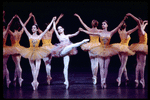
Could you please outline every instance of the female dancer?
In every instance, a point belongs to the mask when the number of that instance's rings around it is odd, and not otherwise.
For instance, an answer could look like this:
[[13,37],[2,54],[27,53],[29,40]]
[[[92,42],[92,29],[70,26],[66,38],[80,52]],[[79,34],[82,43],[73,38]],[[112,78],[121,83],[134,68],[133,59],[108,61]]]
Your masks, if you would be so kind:
[[114,33],[118,32],[117,31],[121,26],[126,18],[126,15],[123,20],[121,22],[116,28],[111,31],[107,31],[108,24],[107,21],[103,21],[102,24],[102,26],[103,30],[99,32],[95,33],[97,32],[94,33],[84,30],[81,28],[79,30],[91,35],[96,35],[100,36],[100,40],[101,44],[102,45],[96,46],[90,49],[90,52],[97,57],[98,57],[99,62],[100,66],[100,70],[101,82],[101,86],[102,88],[106,88],[106,80],[108,69],[108,68],[110,61],[110,57],[114,55],[118,54],[118,48],[114,47],[108,43],[110,43],[110,40]]
[[[93,80],[93,84],[96,84],[97,83],[97,79],[98,65],[98,59],[95,57],[89,52],[90,48],[92,48],[92,47],[100,45],[99,38],[99,36],[91,35],[89,35],[90,39],[90,42],[89,42],[85,44],[81,45],[81,49],[85,51],[88,51],[91,63],[91,68],[93,76],[92,78]],[[92,28],[89,27],[83,22],[81,18],[78,14],[74,14],[74,16],[78,17],[79,20],[86,30],[95,33],[93,32],[97,32],[101,29],[97,29],[99,22],[96,20],[92,20],[91,24],[92,26]]]
[[57,44],[56,47],[53,48],[52,52],[52,56],[57,57],[63,57],[64,67],[63,73],[64,73],[65,80],[64,84],[66,85],[66,89],[68,89],[69,85],[68,78],[68,71],[69,59],[70,61],[69,55],[73,55],[77,54],[77,50],[76,47],[78,47],[84,43],[88,42],[90,40],[88,39],[84,39],[83,41],[76,43],[71,43],[70,39],[69,38],[73,37],[79,34],[79,31],[75,32],[77,33],[65,35],[64,32],[64,28],[62,26],[58,26],[58,32],[56,29],[56,25],[54,21],[53,23],[53,27],[57,37],[60,42],[60,43]]
[[[53,44],[52,46],[51,39],[52,41],[52,36],[54,31],[53,27],[50,31],[46,31],[48,32],[42,37],[42,41],[43,45],[42,43],[42,48],[44,48],[50,50],[55,46]],[[45,62],[47,77],[47,82],[49,85],[52,78],[51,75],[50,71],[51,73],[51,64],[52,56],[50,53],[48,56],[43,58],[44,64]],[[59,21],[63,16],[63,14],[61,14],[58,18],[56,22],[56,26]],[[32,14],[34,22],[34,24],[37,24],[36,20],[34,15]],[[40,34],[43,33],[42,29],[41,31],[39,27],[38,30],[38,31]]]
[[[14,31],[13,33],[10,29],[9,32],[9,33],[11,37],[10,36],[11,42],[12,56],[12,58],[15,63],[16,69],[15,67],[14,82],[15,87],[16,85],[16,80],[18,75],[18,79],[20,87],[22,86],[22,80],[23,82],[22,75],[22,71],[20,63],[21,59],[21,56],[19,52],[22,47],[22,45],[21,47],[19,43],[21,38],[21,37],[24,31],[24,28],[23,28],[19,31],[20,28],[19,23],[15,22],[14,27]],[[29,17],[24,24],[25,27],[26,25],[29,21],[31,17],[31,13],[30,12]]]
[[118,47],[116,48],[119,48],[119,55],[118,53],[121,63],[121,65],[119,70],[118,77],[116,80],[118,82],[118,86],[120,86],[121,82],[121,78],[123,71],[125,76],[126,81],[127,83],[129,79],[127,73],[126,65],[128,58],[128,56],[134,55],[136,53],[132,51],[128,48],[129,46],[128,45],[131,38],[130,35],[132,33],[139,28],[138,27],[137,25],[135,28],[134,28],[128,31],[126,31],[126,24],[124,21],[124,23],[118,31],[118,32],[120,36],[121,42],[119,43],[115,43],[111,45]]
[[139,83],[138,76],[139,78],[139,72],[140,74],[140,78],[141,76],[140,83],[141,83],[143,88],[145,87],[144,72],[145,67],[146,63],[146,56],[148,53],[147,37],[147,33],[144,31],[146,26],[148,25],[148,20],[143,21],[142,19],[139,19],[135,17],[135,16],[130,13],[129,13],[125,15],[130,16],[137,22],[138,26],[138,29],[139,43],[135,43],[130,46],[130,48],[131,50],[136,52],[137,55],[136,60],[137,58],[137,62],[135,74],[136,77],[135,78],[136,87],[138,87]]
[[7,26],[7,27],[6,29],[6,24],[7,23],[3,22],[3,80],[6,76],[6,82],[8,89],[9,87],[9,85],[11,82],[9,78],[9,72],[7,68],[7,63],[10,53],[11,55],[12,49],[11,51],[11,46],[7,46],[6,43],[7,38],[9,31],[11,25],[13,20],[15,17],[15,15],[10,21]]
[[[37,25],[33,25],[32,28],[32,30],[33,34],[31,35],[26,28],[19,17],[20,16],[17,16],[28,37],[29,38],[30,46],[29,48],[25,48],[25,46],[20,52],[21,56],[25,57],[23,58],[28,58],[29,60],[30,65],[31,67],[33,78],[33,82],[31,83],[33,87],[33,90],[36,90],[39,84],[37,80],[37,79],[39,72],[41,61],[41,59],[47,56],[50,52],[48,49],[44,49],[37,46],[39,46],[39,43],[44,34],[48,31],[52,24],[52,23],[56,18],[57,17],[53,17],[52,21],[50,23],[47,27],[44,32],[39,35],[37,35],[38,28]],[[35,60],[35,65],[34,63]]]

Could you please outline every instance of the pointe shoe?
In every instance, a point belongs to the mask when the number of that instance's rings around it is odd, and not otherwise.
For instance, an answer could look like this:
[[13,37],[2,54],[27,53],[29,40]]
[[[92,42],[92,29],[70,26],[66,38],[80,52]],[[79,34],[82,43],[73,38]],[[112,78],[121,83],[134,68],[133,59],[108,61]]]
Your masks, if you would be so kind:
[[118,82],[118,86],[120,86],[121,82],[121,79],[117,78],[116,81]]
[[142,88],[145,88],[145,82],[142,78],[142,80],[140,80],[141,85],[142,83]]
[[93,79],[93,83],[94,85],[97,84],[97,78],[95,77],[91,78]]
[[9,84],[12,82],[9,80],[6,81],[7,85],[7,88],[9,88]]
[[20,88],[22,85],[23,79],[21,78],[19,78],[19,82]]
[[33,88],[33,90],[36,90],[39,84],[37,81],[33,81],[31,84]]
[[104,83],[103,88],[106,88],[107,87],[106,83]]
[[137,88],[139,84],[138,80],[135,80],[135,88]]
[[51,79],[52,81],[52,77],[48,76],[47,77],[47,82],[49,86],[50,84]]
[[63,83],[66,85],[66,89],[68,89],[69,85],[69,83],[70,82],[66,81]]

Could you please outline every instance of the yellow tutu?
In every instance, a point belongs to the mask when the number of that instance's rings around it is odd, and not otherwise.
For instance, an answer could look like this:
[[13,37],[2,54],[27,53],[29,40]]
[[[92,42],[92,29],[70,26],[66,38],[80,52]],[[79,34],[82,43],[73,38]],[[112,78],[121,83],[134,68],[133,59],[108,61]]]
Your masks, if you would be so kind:
[[135,52],[140,52],[146,54],[148,54],[148,50],[147,39],[147,33],[146,33],[143,35],[139,36],[139,43],[135,43],[130,45],[129,49],[130,49]]
[[39,45],[40,40],[33,39],[29,39],[30,45],[30,47],[28,48],[24,48],[26,47],[21,48],[20,55],[21,53],[21,56],[25,57],[23,58],[28,58],[30,60],[36,60],[41,59],[47,56],[50,52],[49,50],[41,48],[42,47],[38,47]]
[[6,43],[6,39],[3,38],[3,56],[7,56],[12,54],[12,51],[11,46],[7,46]]
[[128,44],[131,38],[132,37],[125,39],[121,39],[121,42],[120,43],[116,43],[112,44],[112,46],[118,48],[120,53],[125,53],[129,56],[134,55],[136,53],[129,49],[129,48]]
[[94,56],[101,57],[110,57],[114,55],[118,54],[119,50],[115,47],[109,44],[110,42],[110,38],[108,37],[100,37],[101,45],[94,47],[90,49],[90,54],[91,52]]
[[81,49],[84,51],[88,51],[93,47],[100,45],[99,38],[99,36],[94,36],[90,35],[90,42],[89,43],[85,43],[81,45]]

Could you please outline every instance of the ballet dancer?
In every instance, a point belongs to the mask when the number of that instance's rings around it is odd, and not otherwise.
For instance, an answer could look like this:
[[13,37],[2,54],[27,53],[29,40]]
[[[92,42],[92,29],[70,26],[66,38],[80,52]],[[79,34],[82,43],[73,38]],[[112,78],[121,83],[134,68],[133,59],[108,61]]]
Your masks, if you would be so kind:
[[114,46],[118,48],[119,50],[119,54],[118,54],[121,64],[120,68],[119,69],[118,78],[115,80],[118,82],[118,86],[120,86],[121,82],[121,77],[123,72],[126,80],[126,83],[128,83],[129,79],[127,74],[126,63],[127,65],[128,56],[129,56],[133,55],[132,56],[136,53],[130,50],[128,45],[131,38],[130,35],[132,33],[138,29],[138,26],[137,26],[134,28],[130,30],[126,31],[126,26],[127,26],[125,22],[124,22],[120,29],[118,29],[118,31],[121,41],[120,43],[116,43],[112,44]]
[[[51,39],[52,41],[52,36],[54,31],[53,27],[50,31],[46,31],[48,32],[42,37],[42,41],[43,45],[42,43],[42,48],[44,48],[50,50],[55,46],[53,44],[52,46]],[[44,64],[45,62],[47,77],[47,82],[50,86],[50,82],[52,78],[51,75],[51,64],[52,56],[50,53],[48,56],[43,58]],[[63,16],[63,14],[61,14],[56,21],[56,26],[59,21]],[[34,22],[34,24],[37,24],[36,20],[34,15],[32,14]],[[40,34],[44,32],[43,31],[39,29],[41,28],[38,27],[38,31]]]
[[[32,30],[33,34],[31,35],[24,25],[19,17],[19,16],[16,17],[19,19],[20,23],[24,29],[26,34],[27,34],[28,38],[29,38],[30,46],[29,48],[25,48],[25,47],[22,49],[20,53],[24,58],[28,58],[29,60],[30,65],[31,67],[33,79],[33,82],[31,84],[33,88],[33,90],[36,90],[39,84],[39,81],[38,83],[37,79],[39,72],[41,61],[41,59],[47,56],[50,52],[48,49],[43,49],[45,48],[38,47],[40,42],[40,41],[44,35],[48,31],[51,26],[53,21],[56,20],[56,17],[53,17],[52,21],[50,23],[47,27],[44,32],[39,35],[37,35],[38,28],[37,25],[33,25],[32,28]],[[35,60],[35,65],[34,63]]]
[[[22,75],[22,69],[20,64],[21,58],[20,51],[22,47],[23,46],[20,46],[19,42],[20,42],[22,34],[23,34],[24,30],[24,28],[22,28],[19,32],[20,26],[19,27],[20,23],[19,22],[15,22],[13,29],[14,29],[14,32],[10,30],[9,31],[11,43],[12,54],[12,58],[15,64],[16,69],[15,67],[14,79],[13,82],[14,80],[13,84],[14,82],[14,86],[16,86],[16,80],[18,75],[18,81],[21,88],[22,85],[22,80],[23,82]],[[31,17],[31,13],[30,13],[28,18],[24,24],[25,27],[26,25],[29,21]]]
[[126,15],[123,20],[121,22],[116,28],[111,31],[107,31],[108,23],[106,20],[102,22],[102,28],[103,30],[99,32],[95,33],[97,32],[92,33],[94,32],[90,32],[85,30],[81,28],[79,28],[79,30],[91,35],[96,35],[100,37],[100,41],[101,45],[97,46],[94,47],[90,49],[90,52],[97,57],[98,57],[98,61],[100,66],[100,70],[101,82],[101,88],[106,88],[106,79],[108,71],[108,67],[110,62],[110,57],[114,55],[118,54],[119,51],[118,48],[115,47],[111,44],[109,44],[112,36],[113,36],[122,25],[125,19],[126,19]]
[[56,48],[55,46],[52,51],[52,56],[57,57],[63,57],[64,68],[63,72],[65,80],[64,84],[66,85],[66,89],[68,89],[69,85],[68,78],[68,70],[70,58],[69,56],[72,55],[76,55],[77,53],[77,49],[75,49],[84,43],[88,42],[90,40],[88,39],[84,39],[83,41],[75,43],[71,43],[70,39],[69,38],[73,37],[79,34],[79,31],[75,32],[77,33],[65,35],[64,32],[64,28],[62,26],[58,26],[58,32],[56,29],[56,25],[54,21],[53,23],[53,27],[57,37],[60,43],[56,44]]
[[[91,67],[93,78],[92,76],[93,82],[93,84],[96,84],[97,83],[97,79],[98,65],[98,60],[96,56],[95,58],[92,54],[92,53],[89,52],[90,48],[92,48],[92,47],[100,45],[99,36],[91,35],[89,35],[90,39],[90,42],[86,43],[82,45],[81,44],[81,49],[84,51],[88,51],[88,52],[90,59],[91,63]],[[79,20],[86,30],[95,33],[93,32],[97,32],[101,30],[102,29],[97,29],[99,22],[98,21],[93,19],[91,23],[92,27],[93,28],[88,27],[83,21],[79,15],[75,13],[74,16],[78,17]]]
[[139,75],[140,73],[140,83],[142,84],[142,88],[145,88],[145,82],[144,75],[144,71],[146,63],[146,56],[148,53],[147,37],[147,33],[144,31],[146,27],[148,24],[148,20],[144,20],[144,21],[141,19],[139,19],[130,13],[126,14],[126,15],[131,17],[137,22],[138,26],[138,30],[139,42],[137,43],[133,43],[135,44],[130,45],[130,49],[133,51],[135,51],[137,56],[136,55],[137,63],[135,73],[135,85],[136,85],[135,87],[137,88],[139,84],[139,79],[138,81]]
[[7,29],[6,26],[6,22],[3,22],[3,81],[6,76],[6,80],[7,88],[9,88],[9,84],[11,83],[9,76],[9,71],[7,67],[7,62],[10,54],[11,56],[12,53],[11,46],[7,46],[6,43],[7,38],[8,36],[9,30],[13,20],[15,17],[14,15],[13,17],[10,21],[7,26]]

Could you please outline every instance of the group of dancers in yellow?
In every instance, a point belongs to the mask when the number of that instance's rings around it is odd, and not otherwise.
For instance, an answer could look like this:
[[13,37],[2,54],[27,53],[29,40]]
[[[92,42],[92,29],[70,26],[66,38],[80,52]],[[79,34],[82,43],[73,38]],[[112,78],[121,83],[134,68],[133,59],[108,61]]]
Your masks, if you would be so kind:
[[[28,18],[24,24],[19,16],[15,14],[6,27],[5,21],[5,11],[3,11],[3,80],[5,76],[8,89],[11,82],[9,78],[9,72],[7,68],[7,62],[10,55],[11,55],[16,67],[15,70],[13,83],[16,85],[17,76],[20,87],[22,86],[23,79],[22,78],[22,69],[20,65],[21,56],[25,58],[29,59],[29,63],[31,68],[33,78],[33,82],[31,84],[35,91],[38,87],[39,83],[37,80],[41,63],[41,59],[43,59],[46,68],[47,78],[47,82],[49,85],[52,78],[51,75],[51,63],[52,57],[63,57],[64,68],[63,72],[65,80],[64,84],[66,85],[67,90],[69,86],[68,75],[68,67],[70,59],[69,55],[76,55],[78,52],[77,47],[80,46],[83,51],[88,51],[91,63],[91,65],[93,84],[97,84],[97,80],[98,64],[100,68],[101,88],[107,88],[106,81],[108,71],[108,67],[110,62],[110,57],[118,54],[121,64],[118,75],[118,77],[116,80],[120,87],[122,74],[124,73],[127,83],[129,80],[127,73],[126,65],[128,57],[132,55],[137,55],[137,63],[135,71],[135,86],[138,87],[139,83],[141,83],[143,88],[145,87],[144,72],[146,61],[146,56],[148,53],[147,37],[147,33],[144,31],[146,26],[148,24],[148,20],[143,20],[136,17],[130,13],[127,13],[123,19],[117,27],[110,31],[107,31],[108,24],[106,20],[102,22],[102,29],[97,29],[99,22],[96,20],[92,20],[91,24],[93,28],[91,28],[86,25],[78,14],[74,14],[79,20],[86,30],[80,27],[76,33],[70,34],[65,35],[63,26],[56,27],[59,21],[63,16],[63,14],[60,15],[56,21],[56,17],[53,17],[50,23],[49,23],[44,31],[40,30],[37,23],[34,14],[30,13]],[[90,39],[85,39],[81,41],[73,44],[70,40],[71,37],[77,36],[80,32],[84,32],[89,35]],[[126,25],[125,21],[129,15],[131,17],[138,23],[136,27],[130,30],[126,31]],[[24,31],[29,39],[30,47],[24,47],[19,44],[21,37]],[[131,38],[130,35],[132,33],[138,29],[139,42],[128,45]],[[116,43],[110,44],[111,37],[118,31],[121,41],[120,43]],[[34,24],[32,27],[32,34],[27,30],[26,26],[29,21],[33,17]],[[60,43],[53,45],[51,42],[54,31]],[[14,18],[18,18],[20,23],[15,23],[14,31],[11,31],[10,28]],[[11,46],[6,46],[6,42],[8,34],[10,34]],[[40,40],[42,40],[42,46],[39,47]],[[18,26],[21,23],[22,29]],[[140,75],[140,81],[139,80],[139,73]],[[37,32],[40,34],[38,36]],[[52,29],[50,30],[51,25]]]

